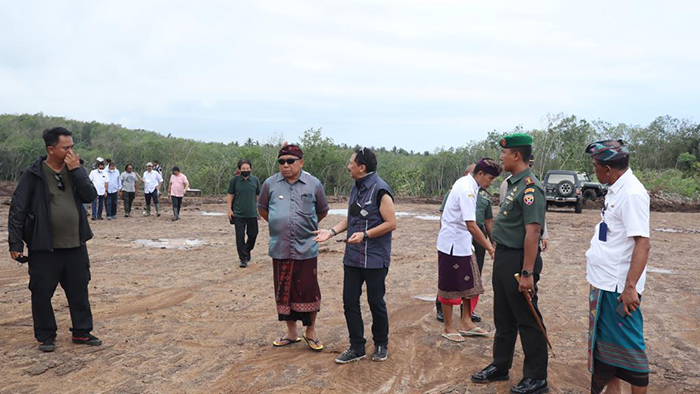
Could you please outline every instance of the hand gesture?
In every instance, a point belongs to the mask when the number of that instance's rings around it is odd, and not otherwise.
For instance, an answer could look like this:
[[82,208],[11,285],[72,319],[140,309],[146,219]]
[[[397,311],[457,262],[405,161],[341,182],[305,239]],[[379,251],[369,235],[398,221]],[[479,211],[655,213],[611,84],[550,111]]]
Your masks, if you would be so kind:
[[531,298],[535,295],[534,283],[534,279],[532,275],[528,277],[521,276],[518,289],[520,292]]
[[347,243],[353,244],[357,244],[361,243],[364,239],[364,234],[361,232],[356,232],[352,234],[352,235],[347,241]]
[[639,297],[636,288],[625,288],[618,299],[618,301],[624,303],[625,312],[627,316],[631,317],[633,312],[636,311],[640,304]]
[[320,229],[322,230],[313,231],[313,233],[317,236],[312,240],[321,243],[319,242],[324,242],[331,238],[333,236],[331,232],[332,231],[330,231],[326,229]]
[[64,159],[65,166],[66,165],[67,166],[69,171],[73,170],[80,167],[80,159],[79,154],[75,154],[75,156],[70,150]]

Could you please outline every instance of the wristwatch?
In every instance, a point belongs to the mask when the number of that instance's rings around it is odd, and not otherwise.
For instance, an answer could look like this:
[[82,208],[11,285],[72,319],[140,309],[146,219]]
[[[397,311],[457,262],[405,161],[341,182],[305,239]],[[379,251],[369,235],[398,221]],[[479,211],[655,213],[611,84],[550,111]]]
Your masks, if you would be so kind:
[[370,238],[366,230],[363,231],[364,239],[368,239]]
[[530,277],[532,274],[532,272],[527,270],[522,270],[521,273],[522,276],[525,277]]
[[335,228],[331,228],[329,231],[331,232],[332,236],[336,236],[337,234],[337,232],[333,229]]

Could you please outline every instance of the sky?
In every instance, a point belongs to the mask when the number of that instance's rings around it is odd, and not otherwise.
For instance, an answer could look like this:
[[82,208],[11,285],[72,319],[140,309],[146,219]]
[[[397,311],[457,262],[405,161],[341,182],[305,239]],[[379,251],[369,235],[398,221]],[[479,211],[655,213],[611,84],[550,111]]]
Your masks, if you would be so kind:
[[699,1],[453,1],[378,0],[345,2],[328,0],[190,1],[69,1],[0,1],[0,113],[38,113],[86,121],[99,121],[205,141],[296,140],[309,128],[323,128],[323,135],[350,145],[397,147],[422,152],[484,139],[489,131],[544,127],[548,114],[565,113],[592,120],[645,125],[661,114],[696,121],[700,100]]

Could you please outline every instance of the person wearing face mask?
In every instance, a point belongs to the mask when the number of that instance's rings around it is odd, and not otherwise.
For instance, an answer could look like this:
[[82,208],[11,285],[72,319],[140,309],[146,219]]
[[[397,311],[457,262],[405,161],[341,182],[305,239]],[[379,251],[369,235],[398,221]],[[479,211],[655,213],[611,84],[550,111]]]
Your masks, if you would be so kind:
[[118,203],[118,196],[122,188],[119,170],[116,168],[116,164],[110,160],[107,171],[106,172],[108,180],[108,192],[106,204],[107,208],[107,220],[116,219]]
[[89,178],[97,192],[97,196],[92,203],[92,220],[102,220],[102,213],[106,203],[108,184],[108,178],[105,169],[105,162],[98,160],[95,169],[91,171]]
[[[251,259],[251,252],[255,245],[258,232],[258,227],[257,198],[260,194],[260,182],[258,178],[251,174],[252,166],[251,162],[246,159],[241,159],[237,164],[238,174],[233,177],[230,181],[227,197],[228,216],[230,223],[235,226],[236,244],[241,268],[246,268]],[[248,239],[245,238],[247,234]]]

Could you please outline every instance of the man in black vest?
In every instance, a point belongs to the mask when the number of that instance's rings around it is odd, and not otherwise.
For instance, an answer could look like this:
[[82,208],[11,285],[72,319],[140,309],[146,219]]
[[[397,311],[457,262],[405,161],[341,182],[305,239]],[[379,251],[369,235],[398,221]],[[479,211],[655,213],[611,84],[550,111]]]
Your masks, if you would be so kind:
[[[96,346],[102,344],[101,340],[90,334],[93,324],[88,294],[88,284],[90,279],[89,260],[86,243],[93,236],[82,204],[91,202],[97,197],[97,193],[85,170],[80,164],[78,155],[73,152],[72,133],[65,128],[57,127],[43,131],[43,137],[48,155],[38,159],[23,171],[12,198],[8,222],[8,240],[11,257],[20,262],[28,261],[34,330],[35,338],[40,342],[39,349],[45,352],[54,351],[57,326],[51,302],[56,286],[60,283],[67,297],[72,323],[72,343]],[[28,258],[23,255],[25,242],[29,252]]]
[[355,150],[349,161],[347,168],[355,182],[351,192],[347,217],[328,230],[317,230],[315,241],[323,242],[340,233],[347,230],[346,247],[344,258],[344,277],[343,296],[345,315],[350,341],[350,347],[334,360],[338,363],[344,364],[365,358],[365,349],[364,326],[361,315],[360,300],[363,282],[367,282],[367,295],[373,321],[372,328],[375,351],[372,357],[372,361],[385,361],[388,355],[388,314],[384,299],[385,289],[385,281],[390,261],[392,231],[396,229],[397,224],[391,188],[376,174],[377,162],[375,154],[368,148]]

